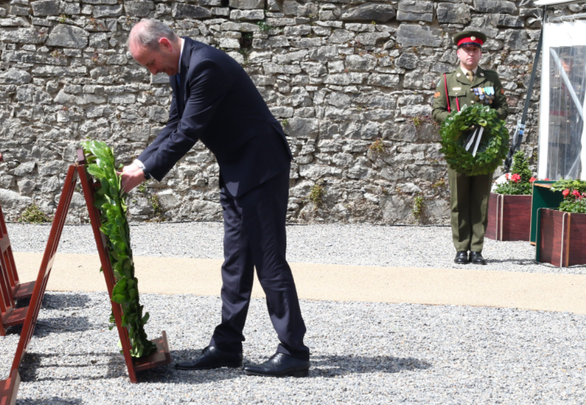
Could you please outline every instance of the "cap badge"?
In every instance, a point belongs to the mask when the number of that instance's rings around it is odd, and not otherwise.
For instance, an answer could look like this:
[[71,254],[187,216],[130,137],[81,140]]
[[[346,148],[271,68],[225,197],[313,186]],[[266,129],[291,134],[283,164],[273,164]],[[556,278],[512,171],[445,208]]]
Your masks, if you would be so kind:
[[471,36],[470,38],[473,42],[474,40],[475,42],[476,38],[475,36]]

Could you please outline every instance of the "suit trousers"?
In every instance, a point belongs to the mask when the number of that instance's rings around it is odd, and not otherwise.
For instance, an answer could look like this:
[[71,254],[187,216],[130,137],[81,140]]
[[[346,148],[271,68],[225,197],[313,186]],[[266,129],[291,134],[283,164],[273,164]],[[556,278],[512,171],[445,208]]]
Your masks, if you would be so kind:
[[286,231],[285,226],[289,187],[289,170],[285,170],[261,185],[238,197],[233,197],[222,183],[221,188],[221,202],[224,220],[224,262],[222,266],[222,321],[215,329],[210,344],[218,349],[231,352],[242,352],[243,330],[250,302],[255,266],[259,281],[265,293],[269,315],[280,341],[277,351],[302,360],[309,360],[309,349],[303,344],[303,338],[306,331],[291,270],[286,260]]
[[456,251],[472,251],[481,252],[483,248],[484,237],[486,229],[488,217],[488,204],[492,182],[493,173],[487,175],[469,176],[460,173],[448,168],[450,192],[451,222],[453,241]]

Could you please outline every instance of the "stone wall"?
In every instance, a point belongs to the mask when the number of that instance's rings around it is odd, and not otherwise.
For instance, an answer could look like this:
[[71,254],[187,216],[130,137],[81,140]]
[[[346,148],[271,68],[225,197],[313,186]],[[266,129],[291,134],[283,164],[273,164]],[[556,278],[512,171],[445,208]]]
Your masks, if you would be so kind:
[[[464,28],[478,28],[487,34],[482,66],[498,70],[504,84],[511,113],[507,121],[511,132],[520,116],[541,24],[540,12],[531,1],[480,0],[367,2],[359,0],[303,1],[261,0],[133,1],[111,0],[0,0],[0,152],[5,155],[0,167],[0,201],[8,218],[14,220],[33,203],[48,215],[54,213],[68,164],[73,162],[78,143],[87,138],[102,140],[112,145],[121,163],[129,163],[155,136],[166,122],[171,92],[166,75],[153,76],[133,61],[125,46],[130,27],[144,17],[166,20],[178,33],[223,49],[245,67],[275,115],[282,122],[294,155],[291,177],[289,221],[302,223],[307,221],[448,224],[447,167],[439,151],[437,126],[430,119],[432,96],[441,73],[455,68],[456,55],[449,36]],[[199,142],[160,184],[153,181],[131,193],[130,206],[133,220],[221,220],[218,185],[219,170],[212,155]],[[537,83],[527,127],[528,140],[524,147],[534,160],[539,87]],[[69,222],[87,222],[82,195],[75,193]],[[582,6],[560,9],[564,13],[581,12]]]

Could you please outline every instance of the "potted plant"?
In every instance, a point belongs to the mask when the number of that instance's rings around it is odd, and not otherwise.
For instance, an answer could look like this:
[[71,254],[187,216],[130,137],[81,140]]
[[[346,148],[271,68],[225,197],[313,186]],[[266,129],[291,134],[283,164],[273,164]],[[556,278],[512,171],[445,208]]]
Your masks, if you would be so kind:
[[506,174],[504,181],[496,185],[489,198],[488,215],[488,221],[485,236],[491,239],[503,241],[529,241],[530,235],[531,215],[532,183],[537,179],[533,177],[523,151],[517,151],[513,157],[513,163],[510,174]]
[[536,245],[536,260],[540,262],[547,262],[559,267],[566,267],[571,265],[586,264],[586,252],[584,248],[586,241],[586,181],[566,179],[557,181],[551,188],[552,191],[561,191],[563,199],[557,210],[551,209],[543,209],[539,210],[538,226],[539,238]]

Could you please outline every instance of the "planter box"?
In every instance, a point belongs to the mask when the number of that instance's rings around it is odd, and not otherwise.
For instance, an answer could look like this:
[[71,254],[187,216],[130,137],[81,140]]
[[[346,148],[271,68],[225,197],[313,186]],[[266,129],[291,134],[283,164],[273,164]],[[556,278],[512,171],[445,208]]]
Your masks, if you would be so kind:
[[563,212],[551,209],[540,209],[538,212],[538,237],[536,245],[536,261],[549,263],[559,267],[565,267],[573,265],[586,264],[586,250],[584,247],[586,243],[586,214],[580,214]]
[[536,242],[538,235],[537,221],[538,219],[538,210],[545,208],[557,209],[563,200],[563,196],[561,191],[551,191],[551,188],[555,181],[547,180],[538,180],[533,183],[533,196],[531,210],[531,220],[530,243],[536,246]]
[[488,219],[487,228],[485,234],[486,238],[502,241],[530,241],[531,217],[531,211],[532,195],[507,195],[491,193],[489,198],[488,211]]

